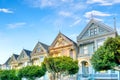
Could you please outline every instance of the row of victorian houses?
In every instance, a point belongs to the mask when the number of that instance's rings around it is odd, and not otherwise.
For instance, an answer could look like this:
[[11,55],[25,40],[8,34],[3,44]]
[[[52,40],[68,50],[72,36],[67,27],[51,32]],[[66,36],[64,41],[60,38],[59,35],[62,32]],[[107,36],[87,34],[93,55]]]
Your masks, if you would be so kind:
[[[117,36],[117,34],[116,30],[108,26],[101,22],[94,19],[91,19],[80,34],[80,35],[77,36],[77,42],[75,42],[60,32],[59,32],[57,36],[50,46],[41,42],[39,42],[37,43],[32,51],[24,49],[21,51],[19,55],[15,54],[14,54],[3,64],[1,68],[4,69],[19,69],[26,66],[31,65],[41,65],[41,63],[44,59],[45,56],[54,56],[52,57],[61,56],[69,56],[75,60],[77,59],[79,62],[79,70],[77,76],[77,80],[91,80],[89,79],[96,80],[119,80],[120,78],[117,71],[112,70],[96,72],[93,68],[90,62],[90,57],[91,59],[92,53],[93,55],[95,50],[96,51],[103,43],[108,37],[113,37]],[[47,80],[49,79],[45,79],[43,80]]]

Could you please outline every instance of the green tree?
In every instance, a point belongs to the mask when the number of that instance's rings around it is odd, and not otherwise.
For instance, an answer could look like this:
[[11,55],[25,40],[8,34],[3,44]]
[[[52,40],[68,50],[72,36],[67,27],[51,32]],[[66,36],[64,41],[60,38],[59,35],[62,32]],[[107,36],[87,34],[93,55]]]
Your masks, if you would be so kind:
[[0,80],[20,80],[16,75],[16,70],[0,70]]
[[64,56],[62,57],[51,57],[45,58],[43,63],[44,63],[48,72],[52,74],[53,78],[52,80],[55,80],[57,77],[57,80],[59,75],[61,79],[61,74],[71,75],[77,73],[79,68],[78,65],[78,61],[74,60],[73,59],[69,57]]
[[102,46],[99,48],[97,50],[93,55],[91,59],[91,63],[96,71],[107,70],[113,69],[118,70],[120,71],[119,67],[120,63],[120,37],[117,37],[113,38],[109,38],[104,42],[103,46]]
[[28,66],[23,68],[19,70],[18,75],[21,79],[22,78],[24,77],[30,80],[35,80],[36,77],[41,77],[45,75],[46,71],[46,70],[43,65],[41,66]]

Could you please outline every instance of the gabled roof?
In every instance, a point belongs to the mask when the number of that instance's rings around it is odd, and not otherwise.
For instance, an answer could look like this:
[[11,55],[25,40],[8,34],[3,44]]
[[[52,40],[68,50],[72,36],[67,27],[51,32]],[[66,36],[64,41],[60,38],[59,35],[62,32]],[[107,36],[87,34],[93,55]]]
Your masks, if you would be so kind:
[[48,51],[49,47],[49,46],[41,42],[38,42],[38,44],[40,44],[44,49]]
[[22,54],[24,54],[28,57],[30,58],[31,52],[30,50],[24,49],[23,49],[20,54],[17,60],[19,60],[20,59]]
[[10,56],[5,63],[2,65],[8,65],[11,58]]
[[16,61],[19,55],[17,54],[13,54],[13,56],[15,57]]
[[63,34],[64,33],[59,32],[57,36],[53,42],[50,47],[52,47],[56,42],[59,37],[60,36],[61,36],[67,39],[69,41],[73,43],[71,44],[77,45],[76,42],[75,42]]
[[49,49],[48,51],[49,47],[49,46],[43,43],[38,41],[38,42],[35,46],[31,54],[35,54],[34,53],[37,48],[38,46],[39,48],[39,46],[43,49],[48,53]]
[[22,50],[25,51],[26,55],[30,57],[30,55],[32,51],[24,49]]
[[111,32],[115,32],[115,31],[112,27],[108,26],[100,21],[99,21],[95,19],[91,19],[84,29],[83,30],[79,35],[77,38],[78,39],[79,38],[80,39],[89,28],[92,23],[93,25],[93,23],[100,26],[100,27],[104,27],[102,28],[109,30]]
[[74,42],[72,43],[76,45],[77,43],[73,41],[73,40],[69,38],[65,35],[60,32],[61,34],[62,35],[66,37],[69,41]]

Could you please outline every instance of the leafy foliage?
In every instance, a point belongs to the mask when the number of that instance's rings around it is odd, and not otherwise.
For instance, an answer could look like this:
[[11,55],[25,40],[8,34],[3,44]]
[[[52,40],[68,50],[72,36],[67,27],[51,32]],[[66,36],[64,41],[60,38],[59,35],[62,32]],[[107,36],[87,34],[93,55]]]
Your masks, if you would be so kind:
[[0,70],[0,80],[20,80],[16,75],[16,71],[14,70]]
[[45,58],[43,63],[45,64],[47,71],[51,73],[55,76],[58,76],[59,73],[60,75],[63,74],[71,75],[77,73],[79,68],[78,65],[78,61],[74,60],[73,59],[69,57],[64,56],[62,57],[51,57]]
[[98,49],[93,55],[91,59],[91,62],[93,66],[96,71],[105,70],[113,69],[115,67],[119,65],[120,65],[120,37],[115,37],[117,38],[109,38],[104,42],[103,46],[102,46],[99,48]]
[[33,79],[37,77],[41,77],[45,75],[46,69],[42,66],[43,67],[39,66],[28,66],[26,67],[25,67],[19,70],[18,76],[21,78],[24,77],[30,79],[28,78]]

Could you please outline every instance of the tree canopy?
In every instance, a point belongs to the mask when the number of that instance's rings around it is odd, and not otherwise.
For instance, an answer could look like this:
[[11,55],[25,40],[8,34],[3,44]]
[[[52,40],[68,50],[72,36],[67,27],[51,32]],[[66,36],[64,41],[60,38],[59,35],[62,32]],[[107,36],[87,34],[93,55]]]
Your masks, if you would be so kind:
[[78,61],[77,60],[73,60],[72,58],[64,56],[60,57],[51,57],[45,58],[43,63],[46,65],[46,68],[49,73],[53,74],[53,76],[54,78],[58,76],[58,74],[62,75],[61,74],[71,75],[77,73],[79,68],[78,65]]
[[16,75],[16,70],[0,70],[0,80],[20,80]]
[[25,67],[19,70],[18,75],[21,79],[22,78],[24,77],[29,79],[33,79],[33,80],[37,77],[41,77],[45,75],[46,71],[46,69],[42,66],[29,66]]
[[96,53],[94,53],[91,59],[91,63],[96,71],[105,70],[114,69],[119,70],[119,69],[115,67],[118,67],[120,64],[120,37],[117,37],[113,38],[108,38],[104,43],[102,47],[101,45],[101,47],[97,49],[98,50],[94,52]]

